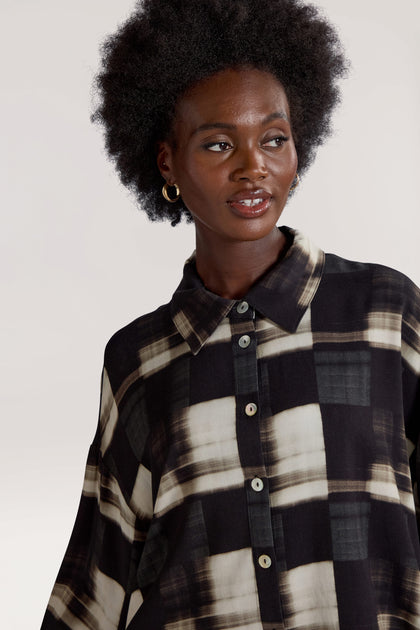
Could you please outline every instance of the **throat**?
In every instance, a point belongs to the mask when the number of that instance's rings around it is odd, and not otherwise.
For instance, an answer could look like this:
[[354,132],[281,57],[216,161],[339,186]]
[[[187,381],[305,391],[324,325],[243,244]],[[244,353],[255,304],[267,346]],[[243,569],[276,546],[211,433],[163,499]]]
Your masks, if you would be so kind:
[[254,241],[225,244],[223,248],[206,247],[197,240],[196,257],[197,272],[208,290],[222,297],[229,299],[242,299],[257,280],[267,272],[287,250],[287,240],[283,233],[276,228],[269,241],[265,243],[263,248],[260,241]]

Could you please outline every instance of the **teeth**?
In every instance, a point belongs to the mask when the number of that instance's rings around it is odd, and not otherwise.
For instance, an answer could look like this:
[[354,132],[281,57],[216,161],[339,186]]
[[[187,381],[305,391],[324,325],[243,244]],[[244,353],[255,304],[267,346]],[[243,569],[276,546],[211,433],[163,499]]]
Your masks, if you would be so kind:
[[253,207],[251,206],[257,205],[263,202],[263,199],[261,198],[257,198],[259,199],[249,199],[241,200],[239,203],[248,207]]

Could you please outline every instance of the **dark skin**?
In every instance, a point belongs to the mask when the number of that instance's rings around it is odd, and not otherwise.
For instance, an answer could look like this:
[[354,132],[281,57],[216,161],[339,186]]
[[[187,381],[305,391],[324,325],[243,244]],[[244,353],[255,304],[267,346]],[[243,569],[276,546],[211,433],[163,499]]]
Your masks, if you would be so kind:
[[184,202],[194,218],[196,237],[196,258],[197,270],[206,287],[213,292],[227,298],[238,299],[244,296],[252,285],[274,264],[285,246],[285,237],[275,226],[284,208],[297,168],[297,157],[291,129],[289,107],[284,89],[275,77],[269,73],[250,68],[225,70],[199,83],[179,100],[173,124],[173,138],[159,144],[158,165],[161,173],[168,183],[178,185]]

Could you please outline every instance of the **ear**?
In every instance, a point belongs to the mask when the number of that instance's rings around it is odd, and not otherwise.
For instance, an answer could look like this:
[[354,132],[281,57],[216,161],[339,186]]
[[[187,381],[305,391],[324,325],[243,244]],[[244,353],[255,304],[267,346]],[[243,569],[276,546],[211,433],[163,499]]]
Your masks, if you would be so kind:
[[167,141],[160,141],[158,144],[157,165],[162,176],[169,184],[173,184],[176,180],[173,171],[173,151],[170,145]]

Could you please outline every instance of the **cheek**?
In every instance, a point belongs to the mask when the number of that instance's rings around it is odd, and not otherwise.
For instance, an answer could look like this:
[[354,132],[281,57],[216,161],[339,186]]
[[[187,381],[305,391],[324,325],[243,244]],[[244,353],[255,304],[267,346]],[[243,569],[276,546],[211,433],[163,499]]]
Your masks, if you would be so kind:
[[298,165],[297,153],[293,140],[288,143],[285,162],[285,167],[290,171],[295,173]]
[[214,192],[217,187],[208,172],[204,171],[196,165],[192,168],[185,165],[179,172],[179,176],[177,182],[180,189],[182,199],[185,205],[194,217],[197,209],[199,214],[206,211],[206,208],[209,204],[214,196]]
[[210,191],[214,195],[221,178],[219,172],[215,172],[213,169],[209,169],[208,164],[202,164],[198,161],[196,161],[192,164],[184,164],[182,168],[179,171],[179,185],[183,187],[185,191],[197,197],[207,196]]
[[283,185],[289,185],[293,180],[297,171],[298,166],[298,162],[296,150],[294,144],[289,142],[284,148],[284,151],[279,154],[268,156],[266,164],[271,175]]
[[291,144],[291,158],[292,170],[296,173],[298,169],[298,159],[296,149],[294,144],[295,143]]

